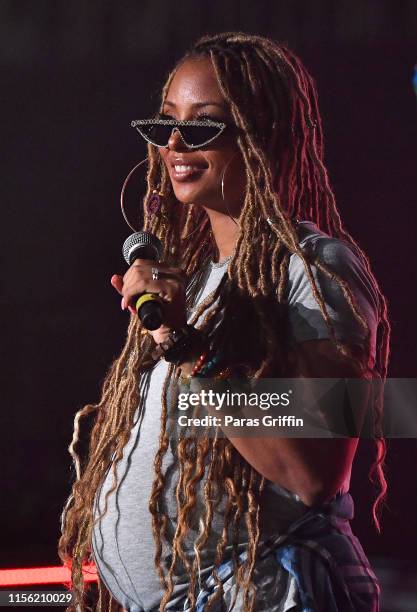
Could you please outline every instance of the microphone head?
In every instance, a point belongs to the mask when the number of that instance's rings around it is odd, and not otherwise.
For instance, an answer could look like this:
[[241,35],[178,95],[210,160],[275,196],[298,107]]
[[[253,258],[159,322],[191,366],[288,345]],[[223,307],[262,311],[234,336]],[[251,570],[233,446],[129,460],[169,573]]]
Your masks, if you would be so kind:
[[160,240],[156,236],[149,232],[144,231],[140,231],[132,234],[126,239],[123,245],[123,255],[125,260],[129,266],[138,258],[159,261],[163,255],[163,246]]

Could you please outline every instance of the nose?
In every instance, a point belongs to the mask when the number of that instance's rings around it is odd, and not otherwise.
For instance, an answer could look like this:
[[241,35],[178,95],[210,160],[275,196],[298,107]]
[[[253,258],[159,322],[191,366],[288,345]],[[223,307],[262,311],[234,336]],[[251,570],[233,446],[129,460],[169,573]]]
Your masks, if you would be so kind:
[[167,147],[168,149],[173,150],[187,149],[187,147],[183,141],[180,135],[178,128],[174,127],[168,140]]

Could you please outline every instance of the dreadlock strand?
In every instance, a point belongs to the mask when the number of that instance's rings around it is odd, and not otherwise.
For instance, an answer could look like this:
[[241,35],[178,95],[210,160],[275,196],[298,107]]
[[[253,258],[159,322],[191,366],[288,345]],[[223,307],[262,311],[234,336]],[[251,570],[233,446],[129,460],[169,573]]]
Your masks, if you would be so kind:
[[161,501],[161,497],[165,484],[165,477],[162,473],[162,463],[168,447],[169,441],[166,428],[168,412],[167,405],[167,393],[171,375],[173,371],[173,365],[170,364],[167,375],[164,382],[162,394],[161,429],[159,441],[159,447],[154,460],[155,478],[152,487],[151,495],[149,501],[149,509],[152,519],[152,526],[155,543],[155,551],[154,562],[162,585],[167,588],[166,578],[163,570],[161,562],[162,544],[161,535],[166,525],[166,519],[159,510],[159,506]]

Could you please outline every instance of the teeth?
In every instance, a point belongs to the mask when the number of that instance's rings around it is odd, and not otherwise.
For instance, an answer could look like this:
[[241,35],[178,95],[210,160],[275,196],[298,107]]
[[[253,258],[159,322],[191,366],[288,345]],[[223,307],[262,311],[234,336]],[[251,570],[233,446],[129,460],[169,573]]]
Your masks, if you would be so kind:
[[174,168],[176,172],[186,172],[192,170],[201,170],[202,168],[197,167],[189,165],[174,165]]

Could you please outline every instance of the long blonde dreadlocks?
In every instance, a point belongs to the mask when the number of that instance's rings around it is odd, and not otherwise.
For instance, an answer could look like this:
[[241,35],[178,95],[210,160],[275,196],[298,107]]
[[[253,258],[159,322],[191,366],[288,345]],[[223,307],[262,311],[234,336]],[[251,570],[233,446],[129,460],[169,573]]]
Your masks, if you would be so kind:
[[[239,221],[241,230],[229,269],[209,301],[201,305],[194,314],[193,322],[206,312],[202,328],[224,352],[228,362],[245,361],[247,375],[254,377],[286,375],[285,345],[276,339],[285,337],[285,291],[287,286],[289,257],[295,252],[302,260],[314,294],[334,341],[341,352],[347,354],[349,349],[337,339],[322,296],[311,270],[312,265],[338,283],[355,316],[367,333],[369,350],[370,331],[346,282],[321,262],[312,258],[300,248],[293,216],[312,221],[330,236],[346,240],[362,258],[380,301],[378,353],[374,372],[384,380],[387,374],[390,330],[386,301],[371,271],[369,260],[342,225],[323,160],[323,136],[314,81],[296,56],[285,46],[263,37],[236,32],[201,37],[174,68],[162,89],[162,104],[173,76],[181,63],[190,59],[210,58],[222,93],[229,106],[235,125],[240,129],[237,141],[246,169],[246,196]],[[266,479],[245,461],[226,438],[187,438],[178,440],[177,527],[172,543],[172,563],[165,573],[161,559],[163,542],[166,537],[167,518],[161,510],[165,483],[162,462],[168,447],[167,419],[169,382],[174,375],[174,367],[170,366],[162,394],[161,432],[155,462],[155,477],[149,502],[155,542],[155,565],[166,592],[159,610],[164,611],[173,590],[175,565],[181,562],[190,575],[189,602],[194,607],[196,578],[200,552],[208,540],[213,513],[213,496],[226,499],[224,527],[217,546],[215,569],[220,565],[230,529],[234,545],[235,577],[243,591],[245,610],[252,610],[256,595],[252,579],[259,536],[260,498]],[[140,383],[152,368],[153,339],[142,334],[141,320],[132,315],[124,348],[107,373],[99,403],[87,405],[76,414],[73,440],[69,450],[74,460],[77,477],[62,516],[62,535],[58,544],[61,560],[72,567],[72,585],[77,603],[68,609],[91,609],[85,602],[86,591],[81,567],[91,554],[94,497],[111,463],[114,484],[106,496],[105,513],[108,497],[117,487],[116,468],[129,437],[135,412],[141,400]],[[166,193],[162,215],[146,219],[145,228],[158,236],[165,246],[165,262],[182,267],[190,280],[198,274],[213,251],[209,220],[203,209],[182,206],[176,199],[163,162],[153,146],[148,144],[149,166],[145,202],[154,188]],[[380,508],[388,490],[383,470],[386,448],[384,437],[376,437],[377,456],[369,475],[379,480],[379,493],[373,505],[373,516],[378,532]],[[202,484],[206,513],[200,520],[201,530],[194,545],[195,559],[190,564],[183,547],[197,499],[197,487]],[[88,415],[94,416],[87,457],[82,463],[78,451],[80,421]],[[249,536],[247,560],[239,565],[236,554],[240,524],[244,518]],[[99,578],[98,610],[115,609],[116,604]],[[247,327],[249,336],[256,329],[256,334],[242,345],[240,328],[247,316],[258,322]],[[222,593],[221,584],[215,572],[219,588],[207,607]],[[239,301],[239,317],[234,316],[231,305]],[[272,308],[279,316],[267,317]],[[220,325],[214,325],[220,313]]]

